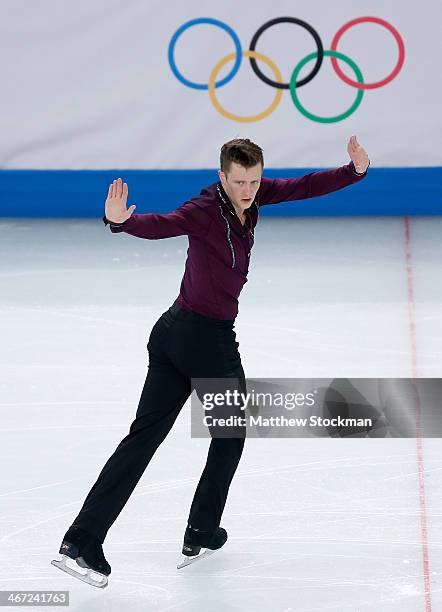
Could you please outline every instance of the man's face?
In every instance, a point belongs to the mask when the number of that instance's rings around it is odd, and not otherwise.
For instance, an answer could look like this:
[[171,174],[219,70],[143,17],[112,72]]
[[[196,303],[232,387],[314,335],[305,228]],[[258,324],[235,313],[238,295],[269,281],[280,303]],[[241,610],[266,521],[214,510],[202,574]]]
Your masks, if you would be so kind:
[[259,187],[262,173],[262,167],[260,163],[250,168],[246,168],[232,161],[227,174],[220,170],[218,172],[223,188],[236,209],[242,212],[251,206]]

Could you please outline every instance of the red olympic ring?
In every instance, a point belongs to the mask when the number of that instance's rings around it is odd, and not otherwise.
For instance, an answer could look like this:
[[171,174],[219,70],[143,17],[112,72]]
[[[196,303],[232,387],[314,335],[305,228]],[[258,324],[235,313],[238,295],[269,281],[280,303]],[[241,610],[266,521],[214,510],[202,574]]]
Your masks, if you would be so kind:
[[375,17],[360,17],[350,21],[340,28],[335,35],[331,44],[331,50],[336,52],[338,43],[341,37],[348,29],[357,24],[362,23],[376,23],[385,27],[388,31],[392,33],[398,45],[399,53],[397,64],[391,73],[384,79],[374,83],[359,83],[347,77],[340,68],[335,57],[331,57],[331,63],[337,75],[347,84],[356,88],[365,90],[378,88],[385,85],[394,79],[402,68],[405,57],[405,49],[403,41],[398,31],[393,26],[383,19]]

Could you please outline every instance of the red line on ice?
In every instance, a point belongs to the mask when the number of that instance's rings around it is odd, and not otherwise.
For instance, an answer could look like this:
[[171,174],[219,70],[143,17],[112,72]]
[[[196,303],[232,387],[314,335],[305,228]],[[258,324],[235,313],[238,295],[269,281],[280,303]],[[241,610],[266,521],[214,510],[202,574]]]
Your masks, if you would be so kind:
[[[431,612],[432,608],[430,580],[427,520],[426,508],[425,485],[425,477],[423,447],[421,432],[421,408],[419,394],[417,394],[416,419],[416,443],[418,470],[418,479],[422,551],[423,561],[425,612]],[[414,278],[412,260],[411,242],[410,221],[408,217],[404,217],[405,258],[406,262],[408,305],[409,331],[411,348],[412,374],[413,379],[418,378],[417,359],[416,324],[414,290]]]

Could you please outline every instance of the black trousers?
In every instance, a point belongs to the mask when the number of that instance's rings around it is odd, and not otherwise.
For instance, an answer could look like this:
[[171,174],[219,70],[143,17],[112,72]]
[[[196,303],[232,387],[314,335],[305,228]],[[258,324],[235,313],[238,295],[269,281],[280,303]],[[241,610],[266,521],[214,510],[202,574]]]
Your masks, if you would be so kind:
[[[103,468],[72,525],[80,527],[93,534],[103,543],[109,529],[123,508],[155,452],[172,427],[182,407],[192,392],[191,378],[237,378],[240,386],[244,384],[244,375],[232,321],[220,321],[183,311],[174,303],[154,325],[148,341],[149,365],[137,412],[128,434],[120,443]],[[195,493],[187,522],[200,530],[215,531],[219,525],[231,482],[240,459],[244,444],[244,437],[212,438],[206,463]]]

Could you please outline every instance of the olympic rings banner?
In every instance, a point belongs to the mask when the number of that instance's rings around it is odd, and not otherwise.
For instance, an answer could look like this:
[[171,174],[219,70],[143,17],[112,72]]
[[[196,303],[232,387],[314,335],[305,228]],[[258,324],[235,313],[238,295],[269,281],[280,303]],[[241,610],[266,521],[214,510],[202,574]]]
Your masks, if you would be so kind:
[[309,168],[336,167],[347,162],[346,141],[354,133],[370,155],[372,168],[442,166],[442,120],[440,112],[442,55],[440,51],[441,0],[425,0],[425,10],[416,10],[416,5],[398,0],[382,3],[372,0],[314,0],[298,3],[288,0],[266,2],[225,0],[221,3],[194,0],[160,3],[143,0],[93,0],[65,3],[48,0],[24,4],[1,1],[7,20],[0,41],[2,75],[0,169],[110,169],[177,170],[217,168],[220,145],[233,137],[248,137],[263,146],[267,168]]
[[[215,109],[225,118],[241,123],[257,122],[266,118],[277,108],[281,100],[283,89],[289,89],[295,107],[308,119],[322,123],[332,123],[346,119],[359,107],[365,90],[374,89],[387,85],[398,75],[404,63],[405,51],[403,39],[397,30],[387,21],[378,17],[359,17],[346,22],[334,35],[330,50],[324,50],[322,41],[318,33],[309,23],[295,17],[279,17],[270,20],[260,26],[253,36],[248,50],[243,50],[236,32],[224,22],[209,18],[201,18],[190,20],[179,27],[173,35],[169,45],[168,56],[170,68],[178,80],[186,86],[196,89],[204,89],[209,91],[210,99]],[[337,51],[337,46],[343,34],[355,25],[371,23],[383,26],[393,35],[398,47],[398,58],[396,64],[390,74],[376,82],[366,83],[360,69],[354,61],[344,54]],[[223,30],[231,37],[235,47],[235,53],[226,55],[216,64],[211,73],[207,84],[196,83],[185,78],[178,69],[175,59],[175,50],[178,39],[186,30],[199,25],[215,26]],[[299,89],[309,83],[318,74],[325,56],[331,58],[331,64],[338,77],[350,86],[357,89],[356,99],[348,110],[335,116],[329,117],[315,115],[304,108],[298,94]],[[284,82],[279,68],[268,56],[258,52],[256,48],[259,39],[269,28],[284,23],[294,24],[303,28],[312,36],[317,50],[301,59],[294,68],[289,82]],[[215,90],[229,83],[239,71],[243,57],[249,58],[252,70],[259,79],[271,87],[277,89],[274,99],[267,109],[255,115],[237,115],[224,109],[217,99]],[[349,65],[355,73],[356,81],[347,77],[338,65],[337,59],[340,59]],[[257,59],[268,65],[274,75],[274,81],[266,76],[259,67]],[[314,60],[314,66],[305,78],[297,79],[302,68]],[[227,76],[217,81],[218,75],[223,67],[230,62],[234,64]]]

